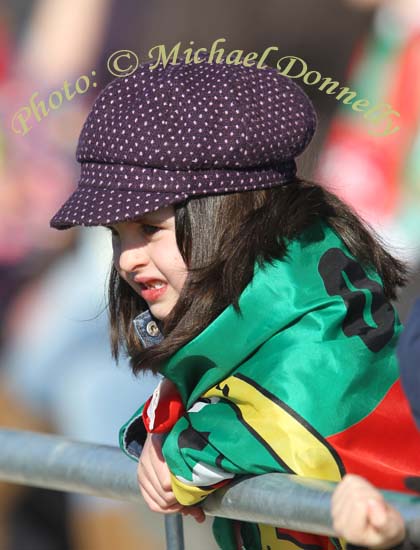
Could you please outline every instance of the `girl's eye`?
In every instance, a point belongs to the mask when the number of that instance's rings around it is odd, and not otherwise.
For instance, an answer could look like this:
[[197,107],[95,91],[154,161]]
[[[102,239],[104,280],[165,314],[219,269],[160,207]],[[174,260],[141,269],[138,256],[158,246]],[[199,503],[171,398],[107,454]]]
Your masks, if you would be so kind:
[[160,228],[159,227],[147,224],[143,224],[142,227],[144,232],[149,235],[153,234],[160,230]]

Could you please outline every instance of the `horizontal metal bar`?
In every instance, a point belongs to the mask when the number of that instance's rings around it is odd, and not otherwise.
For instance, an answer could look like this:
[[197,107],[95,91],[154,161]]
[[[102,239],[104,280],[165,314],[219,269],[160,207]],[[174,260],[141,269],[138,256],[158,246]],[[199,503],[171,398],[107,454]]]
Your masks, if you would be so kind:
[[[137,483],[135,462],[128,460],[118,448],[72,441],[58,436],[10,430],[0,430],[0,479],[16,483],[88,494],[136,502],[142,500]],[[208,497],[203,506],[205,513],[209,515],[262,523],[302,531],[330,535],[334,535],[330,513],[330,502],[335,483],[310,479],[284,474],[267,474],[240,480]],[[420,498],[407,494],[382,491],[387,501],[399,510],[407,524],[413,526],[413,520],[420,520]],[[420,544],[420,530],[411,529],[416,543]]]
[[[331,497],[337,483],[300,477],[287,474],[266,474],[231,483],[226,489],[222,489],[207,497],[203,507],[207,515],[224,517],[265,524],[310,533],[328,535],[335,535],[332,525],[332,519],[330,513]],[[398,509],[410,529],[411,538],[420,544],[420,528],[417,524],[420,519],[420,497],[389,491],[380,491],[387,501]]]
[[116,447],[74,441],[53,435],[2,429],[0,433],[0,479],[14,483],[93,495],[137,502],[142,500],[136,480],[136,463],[130,460]]
[[[0,479],[16,483],[53,489],[87,494],[135,502],[143,501],[136,480],[136,464],[130,460],[116,447],[72,441],[58,436],[20,431],[0,430]],[[167,544],[167,550],[184,550],[182,518],[179,514],[165,515],[165,528]]]

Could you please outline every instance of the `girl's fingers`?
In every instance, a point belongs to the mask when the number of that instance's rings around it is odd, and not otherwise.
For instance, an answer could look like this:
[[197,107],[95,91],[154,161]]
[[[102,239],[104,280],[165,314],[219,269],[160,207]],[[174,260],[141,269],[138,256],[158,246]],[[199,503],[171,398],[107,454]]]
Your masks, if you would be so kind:
[[162,487],[159,479],[151,464],[150,465],[146,458],[144,463],[141,459],[137,467],[138,480],[140,487],[145,486],[148,492],[153,498],[157,502],[164,508],[169,506],[173,506],[177,504],[175,496],[171,490],[166,490]]
[[345,492],[341,487],[338,487],[333,495],[331,505],[331,510],[333,519],[343,516],[343,510],[345,509],[347,501],[346,497]]
[[338,510],[342,508],[343,504],[347,502],[350,494],[354,491],[355,487],[358,487],[360,478],[357,476],[351,474],[347,474],[338,485],[335,490],[332,497],[332,504],[334,508]]
[[184,507],[178,503],[174,505],[170,505],[163,501],[159,497],[151,486],[147,482],[140,487],[140,489],[143,497],[147,505],[152,511],[165,514],[181,512]]
[[168,504],[175,504],[176,500],[173,494],[169,470],[164,460],[161,450],[161,437],[155,434],[149,434],[147,438],[138,464],[137,473],[139,484],[141,484],[143,479],[146,477],[154,489]]
[[384,501],[373,500],[369,502],[369,520],[381,539],[385,544],[386,546],[397,545],[405,538],[405,526],[404,521],[399,512],[390,506]]
[[337,487],[332,496],[332,502],[331,511],[336,531],[341,534],[342,529],[347,526],[347,518],[351,513],[352,501],[350,491],[352,490],[352,486],[350,482],[351,476],[347,476]]
[[150,458],[150,464],[154,472],[155,479],[157,479],[160,486],[164,491],[172,491],[172,486],[169,469],[166,463],[161,450],[161,443],[160,439],[152,439],[152,448],[149,456]]
[[193,517],[197,522],[201,523],[205,521],[205,515],[203,511],[200,507],[184,507],[182,511],[181,512],[182,514],[187,516],[189,515]]
[[353,544],[367,546],[383,546],[387,547],[397,544],[403,540],[405,533],[404,523],[398,512],[388,505],[377,489],[364,479],[353,475],[347,475],[338,486],[333,495],[331,510],[335,530],[339,536],[343,537]]
[[373,527],[381,531],[386,526],[388,515],[387,507],[385,503],[382,498],[370,498],[368,501],[368,514],[369,520]]
[[151,502],[158,507],[162,509],[165,509],[174,503],[169,502],[158,493],[153,486],[148,478],[144,477],[139,483],[140,489],[148,505]]
[[364,537],[369,536],[369,530],[371,530],[368,520],[368,502],[369,498],[376,494],[376,490],[368,483],[357,476],[347,476],[344,480],[338,487],[335,494],[333,495],[331,512],[335,531],[341,536],[356,544],[362,544]]
[[140,460],[138,466],[137,472],[139,483],[146,477],[158,494],[164,499],[171,499],[175,498],[173,494],[171,485],[166,484],[163,486],[161,480],[154,467],[152,463],[145,458]]

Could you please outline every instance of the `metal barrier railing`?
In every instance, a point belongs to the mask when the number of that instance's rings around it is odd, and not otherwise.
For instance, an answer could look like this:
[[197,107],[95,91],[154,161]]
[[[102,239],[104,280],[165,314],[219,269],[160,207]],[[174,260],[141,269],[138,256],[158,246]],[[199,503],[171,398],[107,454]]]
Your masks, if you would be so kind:
[[[137,482],[135,462],[128,460],[118,448],[81,442],[75,442],[59,436],[3,429],[0,433],[0,480],[27,485],[93,495],[134,502],[142,501]],[[261,523],[300,531],[328,535],[334,535],[330,513],[330,501],[334,483],[284,474],[266,474],[260,476],[244,478],[215,493],[207,498],[203,506],[204,511],[208,515]],[[382,491],[387,501],[400,511],[410,532],[410,538],[420,546],[420,497],[388,491]],[[167,550],[183,550],[184,546],[181,515],[165,516]]]

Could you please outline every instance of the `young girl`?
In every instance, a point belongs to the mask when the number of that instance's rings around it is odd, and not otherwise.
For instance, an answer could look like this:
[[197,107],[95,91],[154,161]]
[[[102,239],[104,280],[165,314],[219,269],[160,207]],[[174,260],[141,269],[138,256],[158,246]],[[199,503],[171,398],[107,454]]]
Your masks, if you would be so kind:
[[[417,471],[420,442],[399,384],[394,349],[401,326],[389,299],[394,298],[396,287],[404,282],[404,267],[382,248],[343,203],[317,185],[297,178],[294,158],[305,149],[315,130],[316,117],[309,99],[295,84],[272,69],[231,65],[220,59],[211,64],[202,59],[197,63],[139,68],[132,76],[111,82],[96,101],[82,131],[77,154],[82,168],[80,186],[50,222],[60,230],[77,225],[104,225],[112,230],[114,261],[109,291],[112,344],[116,359],[121,348],[128,352],[134,373],[151,370],[165,377],[150,400],[121,429],[121,446],[128,455],[139,462],[139,482],[146,501],[153,510],[168,513],[198,504],[211,492],[241,475],[282,472],[337,481],[347,472],[360,473],[379,486],[404,491],[403,478]],[[239,548],[273,550],[293,547],[340,548],[340,541],[267,526],[216,518],[213,528],[220,548],[228,550]],[[199,508],[191,508],[196,519],[202,519]]]

